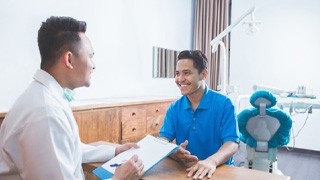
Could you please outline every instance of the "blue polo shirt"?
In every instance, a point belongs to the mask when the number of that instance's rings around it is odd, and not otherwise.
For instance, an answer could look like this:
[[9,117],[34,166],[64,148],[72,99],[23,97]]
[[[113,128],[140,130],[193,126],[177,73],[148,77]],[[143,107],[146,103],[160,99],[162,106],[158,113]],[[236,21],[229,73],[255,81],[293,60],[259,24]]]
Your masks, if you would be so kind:
[[[193,110],[187,96],[183,96],[178,100],[171,104],[166,113],[164,123],[160,131],[160,135],[167,138],[171,141],[175,139],[178,146],[187,139],[189,143],[186,149],[192,153],[190,154],[196,155],[201,161],[216,153],[223,143],[230,141],[239,142],[239,133],[237,121],[235,113],[235,109],[230,99],[225,96],[206,87],[204,94],[196,110]],[[233,158],[230,158],[225,164],[233,165]]]

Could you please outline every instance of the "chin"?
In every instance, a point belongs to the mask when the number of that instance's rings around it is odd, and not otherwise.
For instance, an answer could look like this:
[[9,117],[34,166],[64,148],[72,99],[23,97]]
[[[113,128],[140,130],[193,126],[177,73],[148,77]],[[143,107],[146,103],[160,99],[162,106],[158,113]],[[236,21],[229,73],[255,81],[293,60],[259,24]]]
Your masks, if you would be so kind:
[[181,94],[184,95],[188,95],[188,93],[186,92],[181,91]]
[[90,87],[90,83],[84,83],[79,86],[78,87],[78,88],[83,87]]

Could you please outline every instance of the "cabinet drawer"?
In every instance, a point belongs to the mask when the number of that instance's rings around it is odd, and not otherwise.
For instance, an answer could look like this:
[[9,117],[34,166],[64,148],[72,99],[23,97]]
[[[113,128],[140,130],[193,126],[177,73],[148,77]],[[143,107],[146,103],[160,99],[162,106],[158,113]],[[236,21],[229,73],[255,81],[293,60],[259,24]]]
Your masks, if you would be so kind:
[[139,136],[144,137],[146,134],[146,125],[147,127],[146,118],[146,105],[140,105],[136,106],[129,106],[123,107],[121,108],[122,130],[122,140],[131,139]]
[[162,103],[158,104],[153,104],[147,105],[147,133],[150,134],[158,134],[160,129],[162,126],[164,119],[166,111],[168,104],[166,103]]

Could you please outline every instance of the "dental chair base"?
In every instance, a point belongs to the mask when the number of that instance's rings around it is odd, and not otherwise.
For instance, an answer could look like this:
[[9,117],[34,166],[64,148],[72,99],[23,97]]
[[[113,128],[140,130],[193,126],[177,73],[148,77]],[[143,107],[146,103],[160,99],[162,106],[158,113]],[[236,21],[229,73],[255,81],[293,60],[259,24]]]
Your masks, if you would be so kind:
[[277,148],[270,148],[266,151],[262,151],[260,152],[255,149],[257,148],[253,148],[247,145],[246,147],[247,155],[245,163],[245,167],[251,169],[253,169],[267,172],[277,174],[283,175],[283,174],[278,168],[276,156],[277,154]]

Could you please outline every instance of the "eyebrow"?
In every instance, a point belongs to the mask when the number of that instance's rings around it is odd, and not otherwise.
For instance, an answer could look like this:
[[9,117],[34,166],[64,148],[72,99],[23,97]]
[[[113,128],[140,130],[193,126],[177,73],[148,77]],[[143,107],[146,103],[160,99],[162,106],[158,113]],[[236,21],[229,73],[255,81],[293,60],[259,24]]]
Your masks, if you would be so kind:
[[[184,69],[180,71],[183,72],[185,73],[186,72],[193,72],[189,69]],[[175,72],[181,72],[177,70],[176,70]]]

